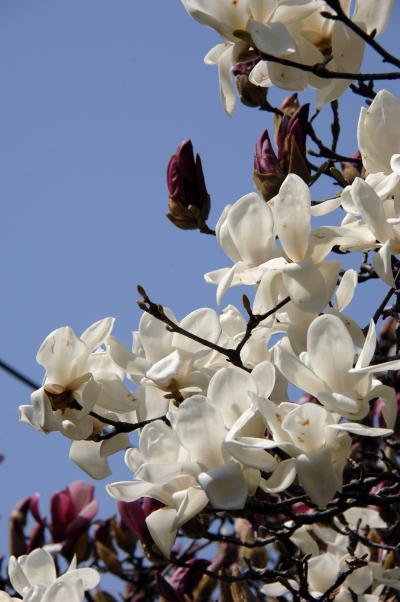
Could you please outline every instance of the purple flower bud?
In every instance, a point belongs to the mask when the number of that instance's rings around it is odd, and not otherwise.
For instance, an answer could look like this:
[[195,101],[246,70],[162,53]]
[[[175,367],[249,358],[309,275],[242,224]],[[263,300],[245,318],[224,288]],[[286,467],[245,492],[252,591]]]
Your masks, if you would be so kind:
[[300,106],[300,104],[298,100],[298,95],[299,94],[295,93],[286,97],[281,104],[279,108],[284,114],[289,116],[290,118],[294,113]]
[[[189,139],[181,143],[176,152],[171,158],[168,164],[167,171],[167,182],[169,193],[169,210],[167,217],[177,226],[183,229],[196,229],[207,220],[210,209],[210,197],[207,190],[204,177],[201,160],[199,155],[194,156],[192,143]],[[194,211],[189,210],[190,206]]]
[[287,114],[283,117],[279,128],[277,137],[278,151],[278,156],[281,161],[286,151],[289,137],[293,136],[297,144],[298,149],[305,157],[306,147],[306,140],[308,128],[309,104],[305,104],[298,108],[290,118]]
[[278,159],[273,149],[271,141],[267,130],[265,130],[258,141],[256,145],[254,161],[254,171],[260,174],[269,174],[284,175],[280,167]]

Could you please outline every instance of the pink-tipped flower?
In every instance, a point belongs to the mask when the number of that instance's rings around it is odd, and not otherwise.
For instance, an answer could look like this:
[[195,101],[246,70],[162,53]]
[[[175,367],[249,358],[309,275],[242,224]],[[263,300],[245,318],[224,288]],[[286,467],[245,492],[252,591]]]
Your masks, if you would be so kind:
[[86,531],[96,515],[98,511],[98,502],[94,499],[94,486],[82,481],[78,481],[73,483],[64,490],[58,492],[53,495],[50,502],[51,520],[51,531],[54,542],[72,542],[76,540],[82,532]]
[[168,206],[169,210],[167,216],[173,224],[182,229],[200,229],[204,226],[209,214],[210,208],[210,197],[207,190],[204,177],[201,160],[198,154],[194,158],[193,146],[191,140],[186,140],[181,143],[176,152],[170,159],[167,169],[167,181],[169,193],[169,202]]

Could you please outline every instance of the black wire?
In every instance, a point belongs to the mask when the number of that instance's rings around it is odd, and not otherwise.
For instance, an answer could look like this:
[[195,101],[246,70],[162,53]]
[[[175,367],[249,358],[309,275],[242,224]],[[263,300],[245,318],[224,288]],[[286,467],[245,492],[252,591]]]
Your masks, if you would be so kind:
[[0,359],[0,368],[7,372],[21,382],[26,385],[35,390],[40,388],[40,386],[28,377],[23,374],[17,370],[7,363]]

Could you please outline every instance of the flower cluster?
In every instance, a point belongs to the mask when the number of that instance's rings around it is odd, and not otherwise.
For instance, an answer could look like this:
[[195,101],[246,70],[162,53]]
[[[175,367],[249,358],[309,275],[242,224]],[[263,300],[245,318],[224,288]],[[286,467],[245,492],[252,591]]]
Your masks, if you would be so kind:
[[[42,385],[20,409],[21,420],[43,433],[58,432],[71,440],[70,458],[95,480],[110,476],[107,456],[123,450],[132,479],[106,484],[107,493],[119,502],[121,525],[111,520],[96,531],[95,550],[110,571],[130,582],[129,602],[139,602],[157,587],[165,600],[185,600],[197,587],[207,592],[191,599],[209,600],[217,579],[230,583],[221,600],[253,600],[254,581],[262,581],[258,595],[324,602],[378,601],[400,590],[398,553],[400,485],[398,431],[400,315],[400,101],[388,91],[377,92],[361,78],[356,92],[374,100],[361,110],[358,127],[358,152],[352,158],[336,152],[340,128],[337,100],[360,71],[366,42],[393,64],[397,63],[374,40],[387,27],[392,1],[358,0],[350,14],[351,2],[331,0],[182,0],[187,11],[198,21],[215,29],[224,40],[206,56],[206,62],[218,64],[224,109],[231,114],[235,103],[232,73],[246,77],[252,86],[302,90],[309,86],[317,89],[317,110],[330,101],[333,115],[331,147],[327,147],[316,135],[308,105],[300,105],[296,94],[289,96],[277,109],[264,98],[263,109],[275,112],[276,153],[266,129],[256,145],[253,177],[257,188],[224,208],[213,231],[207,225],[211,204],[200,160],[189,140],[182,142],[168,163],[169,220],[179,228],[213,235],[228,258],[224,267],[205,273],[205,281],[215,285],[218,307],[233,286],[249,286],[254,298],[243,296],[243,312],[233,304],[219,310],[201,307],[179,320],[172,310],[153,301],[139,285],[141,319],[129,350],[112,333],[114,318],[100,319],[78,337],[69,326],[52,331],[40,347],[36,360],[46,369]],[[52,498],[50,524],[41,516],[36,496],[20,502],[12,522],[12,542],[20,558],[10,560],[10,578],[14,589],[28,600],[78,599],[98,582],[90,569],[71,569],[57,580],[50,556],[39,549],[48,528],[58,551],[69,561],[79,550],[84,561],[89,557],[88,531],[97,512],[92,488],[77,482]],[[363,326],[347,315],[347,308],[364,283],[377,278],[390,288],[369,322]],[[324,173],[343,188],[324,200],[313,200],[310,186]],[[194,542],[182,553],[182,536],[219,544],[219,552],[213,562],[197,555],[203,546]],[[29,511],[37,524],[28,541],[21,535]],[[131,556],[120,562],[112,538]],[[158,564],[157,576],[147,572],[143,560]],[[143,557],[132,556],[132,543],[140,542]],[[388,318],[378,338],[375,327],[381,317]],[[306,143],[308,135],[319,150],[310,153]],[[327,159],[316,167],[308,157]],[[393,294],[397,299],[392,307],[387,306]],[[135,442],[128,434],[138,432]]]
[[[328,64],[331,72],[343,72],[358,73],[363,60],[365,41],[351,29],[345,21],[349,21],[368,34],[374,32],[374,36],[383,32],[388,24],[393,4],[392,0],[384,0],[378,3],[374,0],[357,0],[353,15],[349,14],[351,3],[344,0],[328,1],[320,0],[274,0],[263,2],[256,0],[181,0],[190,15],[204,25],[212,27],[224,40],[211,49],[204,59],[207,64],[218,65],[222,103],[226,112],[232,115],[235,105],[235,94],[231,72],[236,63],[247,60],[250,64],[249,82],[258,87],[267,88],[274,86],[288,90],[303,90],[309,86],[317,90],[317,107],[339,98],[347,88],[351,80],[320,77],[317,70],[306,70],[291,65],[289,61],[309,67]],[[345,22],[335,18],[335,13],[343,17]]]

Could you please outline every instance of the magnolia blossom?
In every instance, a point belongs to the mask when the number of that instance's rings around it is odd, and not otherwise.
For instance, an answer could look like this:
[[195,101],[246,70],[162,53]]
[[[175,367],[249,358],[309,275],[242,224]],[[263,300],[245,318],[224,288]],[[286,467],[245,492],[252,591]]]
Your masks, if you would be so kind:
[[[363,59],[365,41],[339,20],[328,19],[320,14],[324,11],[333,13],[327,3],[320,1],[317,9],[304,19],[298,19],[288,25],[288,32],[296,42],[295,52],[286,54],[286,58],[308,65],[323,63],[328,58],[327,68],[332,71],[358,73]],[[310,85],[317,89],[317,107],[321,107],[325,104],[336,99],[345,91],[349,84],[349,80],[319,78],[314,74],[268,61],[261,61],[254,69],[249,79],[255,84],[269,87],[273,85],[290,90],[301,90]],[[355,3],[354,12],[350,16],[350,2],[341,0],[340,4],[344,12],[356,24],[369,34],[375,31],[375,35],[382,33],[386,27],[391,13],[393,0],[386,0],[378,3],[374,0],[359,0]],[[271,53],[266,48],[269,33],[261,24],[254,24],[251,30],[253,41],[260,51]]]
[[[357,600],[364,602],[379,602],[382,590],[385,585],[400,591],[400,572],[398,568],[386,570],[378,563],[370,560],[370,550],[359,542],[351,556],[348,551],[349,537],[329,527],[317,525],[297,529],[291,537],[291,541],[300,549],[303,554],[312,556],[308,561],[308,584],[312,595],[322,595],[336,580],[339,573],[349,568],[348,564],[354,556],[358,558],[364,557],[364,562],[349,575],[336,591],[334,602],[351,602],[353,598],[351,592],[357,595]],[[356,507],[343,513],[345,526],[336,516],[334,520],[337,527],[342,530],[348,527],[354,530],[369,528],[378,529],[388,527],[376,510]],[[275,582],[262,587],[263,593],[268,596],[280,596],[289,593],[288,589],[280,583]],[[327,550],[322,553],[317,541],[322,541]],[[297,589],[297,584],[294,580],[290,580],[291,585]],[[373,593],[365,594],[371,589]]]
[[[154,497],[166,506],[150,514],[146,519],[146,523],[154,540],[165,555],[169,556],[178,528],[203,509],[209,502],[216,508],[226,509],[243,508],[248,496],[255,492],[260,478],[259,471],[251,468],[245,469],[232,458],[224,444],[228,431],[245,410],[252,404],[247,390],[268,395],[274,385],[274,372],[271,363],[265,362],[257,367],[251,375],[237,368],[231,367],[219,370],[210,381],[207,397],[196,395],[190,397],[168,413],[171,427],[158,420],[147,426],[141,432],[138,450],[132,449],[126,453],[125,460],[128,466],[135,474],[135,481],[110,484],[107,489],[111,496],[123,501],[132,501],[144,496]],[[262,458],[262,465],[270,469],[276,466],[276,462],[267,452],[255,450],[255,454]],[[260,420],[259,428],[265,428]]]
[[269,0],[265,1],[253,0],[218,0],[181,0],[188,13],[201,23],[214,29],[223,37],[223,42],[214,47],[207,53],[204,61],[208,64],[217,64],[219,72],[220,88],[222,102],[226,112],[231,116],[235,106],[235,93],[232,80],[231,69],[245,54],[248,50],[249,44],[235,35],[235,31],[253,32],[258,27],[262,27],[266,35],[263,44],[263,50],[278,56],[291,56],[296,50],[296,43],[289,32],[289,28],[291,24],[304,18],[321,6],[319,0]]
[[386,402],[382,411],[387,425],[390,429],[395,423],[397,410],[393,389],[380,383],[373,375],[381,372],[400,369],[400,359],[380,364],[370,365],[376,346],[375,326],[372,320],[362,349],[357,358],[352,337],[341,319],[334,315],[322,315],[313,320],[307,332],[307,351],[297,356],[285,339],[277,345],[275,359],[277,367],[292,383],[314,396],[329,410],[351,419],[360,420],[368,413],[370,400],[381,396]]
[[[8,571],[11,583],[16,592],[20,595],[25,602],[63,602],[67,600],[71,602],[83,602],[86,591],[93,589],[99,582],[99,573],[93,568],[76,568],[76,559],[73,560],[66,573],[58,577],[53,559],[47,551],[39,548],[27,555],[20,556],[17,560],[13,555],[9,561]],[[20,600],[21,598],[12,598],[4,593],[0,593],[0,600],[6,602],[10,600]]]
[[[341,199],[332,199],[313,208],[308,185],[296,174],[289,174],[280,188],[279,194],[267,204],[257,195],[253,193],[241,198],[232,206],[227,206],[219,219],[216,229],[217,238],[226,253],[236,263],[230,268],[225,268],[205,274],[206,282],[217,284],[217,302],[220,302],[227,289],[231,286],[239,284],[263,284],[263,278],[266,279],[267,294],[275,289],[277,297],[281,299],[289,295],[298,308],[306,312],[318,312],[326,305],[334,290],[340,268],[339,261],[324,261],[334,244],[334,237],[321,236],[319,229],[312,231],[310,218],[314,215],[324,215],[339,206]],[[279,237],[281,247],[276,247],[275,237]]]
[[91,412],[95,411],[98,415],[115,420],[129,418],[135,410],[137,403],[133,395],[123,384],[124,373],[112,360],[107,349],[102,348],[113,327],[114,318],[106,318],[93,324],[78,338],[70,327],[59,328],[51,333],[42,344],[37,355],[37,360],[46,370],[42,387],[34,392],[31,397],[32,404],[20,406],[21,420],[46,433],[58,431],[73,440],[70,457],[95,478],[102,478],[108,474],[106,456],[127,446],[129,441],[126,434],[122,434],[111,443],[107,441],[100,443],[88,441],[94,433],[101,431],[104,425],[99,419],[91,417]]
[[[311,66],[326,62],[329,69],[335,72],[359,72],[363,58],[365,41],[339,20],[325,18],[321,12],[333,12],[323,0],[270,0],[260,2],[256,0],[224,0],[217,2],[210,0],[182,0],[186,9],[196,20],[216,30],[223,38],[223,42],[212,49],[205,57],[205,63],[218,65],[219,71],[221,96],[224,108],[229,115],[234,112],[235,96],[231,74],[233,65],[247,56],[253,59],[259,52]],[[250,75],[250,81],[255,85],[265,87],[275,86],[290,90],[302,90],[308,86],[317,88],[317,107],[321,106],[339,97],[350,84],[350,80],[320,78],[316,74],[267,60],[259,60]],[[341,6],[346,15],[365,32],[376,35],[385,31],[392,9],[393,0],[384,0],[378,3],[374,0],[357,0],[352,16],[350,12],[350,2],[343,0]],[[243,33],[239,36],[235,35],[239,31]]]
[[[127,350],[115,337],[109,337],[108,342],[111,356],[115,363],[120,366],[139,387],[136,394],[140,402],[137,412],[139,420],[164,416],[169,406],[169,400],[176,396],[180,399],[205,392],[209,381],[207,371],[203,369],[206,357],[210,355],[210,349],[182,335],[170,332],[162,322],[148,314],[143,314],[139,324],[139,331],[134,333],[134,341],[132,351]],[[201,308],[191,313],[179,322],[168,308],[164,309],[167,317],[184,329],[213,343],[217,342],[221,334],[221,324],[216,312],[208,308]]]

